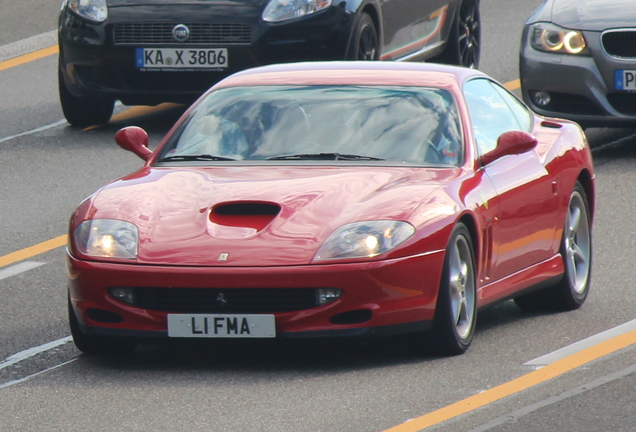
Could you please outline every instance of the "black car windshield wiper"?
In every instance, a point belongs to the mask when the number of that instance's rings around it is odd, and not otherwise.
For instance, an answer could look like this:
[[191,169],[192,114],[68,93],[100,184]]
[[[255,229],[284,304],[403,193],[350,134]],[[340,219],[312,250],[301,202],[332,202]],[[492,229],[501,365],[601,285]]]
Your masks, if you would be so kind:
[[216,156],[208,154],[200,154],[198,155],[178,155],[168,156],[158,160],[158,162],[184,161],[235,161],[236,159],[220,156]]
[[358,160],[375,160],[379,161],[385,159],[369,156],[351,154],[331,153],[317,153],[313,154],[304,154],[284,155],[267,158],[267,160],[337,160],[353,161]]

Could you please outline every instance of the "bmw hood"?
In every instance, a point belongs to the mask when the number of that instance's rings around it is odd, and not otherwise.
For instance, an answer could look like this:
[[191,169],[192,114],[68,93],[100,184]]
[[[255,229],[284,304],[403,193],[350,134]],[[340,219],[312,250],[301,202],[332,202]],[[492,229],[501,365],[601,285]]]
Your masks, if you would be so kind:
[[426,225],[423,202],[451,178],[459,175],[460,169],[435,169],[392,167],[260,167],[230,166],[219,168],[147,168],[109,184],[89,198],[79,207],[73,219],[77,223],[85,219],[115,219],[127,221],[136,225],[139,231],[138,263],[159,265],[224,266],[252,266],[305,265],[311,262],[318,249],[335,230],[348,223],[373,220],[393,220],[408,221],[417,226]]
[[108,7],[142,6],[165,6],[184,5],[201,6],[226,7],[243,6],[264,8],[269,0],[107,0]]
[[552,22],[558,25],[566,28],[587,31],[602,31],[608,29],[629,27],[633,28],[636,27],[636,11],[633,0],[579,0],[575,1],[569,0],[555,0],[552,5]]

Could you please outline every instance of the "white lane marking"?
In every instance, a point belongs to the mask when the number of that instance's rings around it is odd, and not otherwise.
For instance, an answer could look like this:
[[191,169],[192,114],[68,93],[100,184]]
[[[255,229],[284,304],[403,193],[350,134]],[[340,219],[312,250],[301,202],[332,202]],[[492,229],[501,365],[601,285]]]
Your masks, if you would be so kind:
[[24,132],[10,136],[0,139],[0,143],[23,136],[29,135],[42,131],[56,127],[63,124],[65,124],[68,122],[65,120],[61,120],[47,125]]
[[1,46],[0,47],[0,61],[4,61],[13,58],[52,46],[57,45],[57,30],[53,30],[48,32],[43,33],[24,39]]
[[561,359],[607,340],[626,333],[636,329],[636,319],[626,323],[597,334],[545,355],[529,361],[523,364],[529,366],[542,367]]
[[25,261],[20,263],[1,270],[0,271],[0,280],[2,280],[19,274],[33,269],[46,264],[46,262],[30,261]]
[[6,358],[0,365],[0,370],[15,364],[26,359],[34,356],[41,353],[65,344],[72,340],[72,336],[68,336],[51,342],[49,342],[39,346],[28,349],[12,355]]
[[0,389],[3,388],[8,387],[12,385],[18,384],[28,380],[34,377],[44,373],[55,369],[70,363],[77,360],[78,358],[77,357],[70,360],[57,365],[51,367],[36,373],[23,378],[8,382],[1,384],[0,385]]
[[485,432],[500,426],[518,422],[521,417],[548,406],[552,405],[613,381],[623,378],[636,372],[636,364],[628,367],[622,370],[599,378],[570,390],[564,392],[558,395],[552,396],[521,409],[495,419],[476,428],[471,429],[467,432]]

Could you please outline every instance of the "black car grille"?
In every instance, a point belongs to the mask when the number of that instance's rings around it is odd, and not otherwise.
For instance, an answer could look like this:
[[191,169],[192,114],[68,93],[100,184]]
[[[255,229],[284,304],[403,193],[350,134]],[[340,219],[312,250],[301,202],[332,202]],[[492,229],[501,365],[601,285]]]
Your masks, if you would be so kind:
[[[113,40],[116,45],[157,45],[161,44],[200,45],[221,44],[225,45],[238,44],[251,44],[251,27],[247,24],[218,23],[214,24],[202,23],[124,23],[115,25],[113,31]],[[190,30],[190,35],[188,39],[182,42],[175,40],[172,34],[174,27],[179,24],[185,24]]]
[[636,58],[636,29],[624,30],[605,32],[602,36],[602,43],[605,50],[610,56],[621,58]]
[[186,313],[271,313],[297,311],[312,308],[318,306],[318,302],[316,289],[308,288],[235,288],[231,289],[189,288],[165,288],[135,287],[133,291],[133,306],[149,310]]
[[614,109],[625,115],[629,115],[631,116],[636,115],[636,94],[629,92],[623,93],[608,93],[607,98],[610,103]]

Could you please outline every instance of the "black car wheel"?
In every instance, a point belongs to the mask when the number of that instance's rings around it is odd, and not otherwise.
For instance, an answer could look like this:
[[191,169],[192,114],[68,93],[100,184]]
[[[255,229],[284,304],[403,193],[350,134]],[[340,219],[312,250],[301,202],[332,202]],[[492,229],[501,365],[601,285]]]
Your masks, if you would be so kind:
[[436,60],[444,63],[462,66],[472,68],[478,68],[480,59],[481,35],[481,24],[479,8],[479,0],[462,0],[452,25],[451,30],[444,51]]
[[58,73],[59,98],[63,112],[69,124],[79,127],[106,124],[110,119],[114,109],[114,99],[94,97],[77,97],[70,93],[66,86],[61,70],[59,70]]
[[81,330],[78,320],[69,300],[68,303],[68,314],[70,330],[74,343],[79,350],[86,354],[93,355],[123,355],[131,353],[135,349],[136,345],[134,342],[99,336],[88,335]]
[[560,249],[564,264],[564,274],[559,283],[550,288],[516,297],[515,302],[521,309],[530,311],[547,310],[562,310],[567,311],[579,308],[585,301],[589,292],[592,261],[592,241],[589,206],[585,191],[581,184],[577,182],[570,197]]
[[374,22],[368,14],[362,13],[352,44],[352,49],[349,58],[353,60],[378,60],[380,55],[379,50],[379,42],[377,31]]

